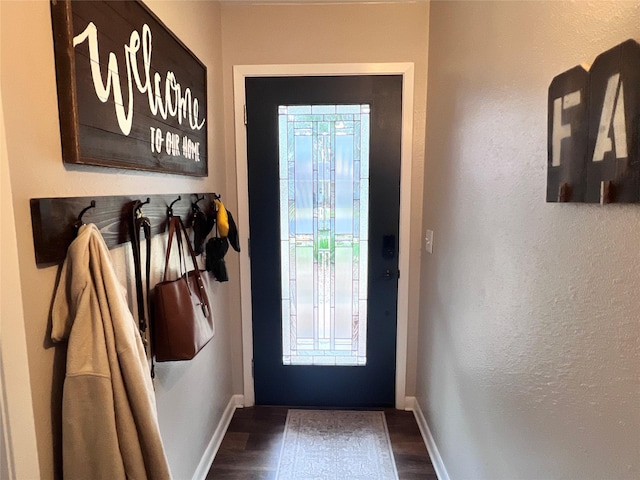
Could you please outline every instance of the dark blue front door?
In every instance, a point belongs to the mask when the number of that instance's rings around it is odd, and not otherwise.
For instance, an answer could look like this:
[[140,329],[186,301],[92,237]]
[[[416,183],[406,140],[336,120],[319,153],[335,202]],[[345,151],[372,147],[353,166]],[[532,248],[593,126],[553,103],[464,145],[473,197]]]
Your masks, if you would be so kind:
[[401,134],[402,116],[402,76],[393,75],[325,77],[263,77],[246,79],[247,126],[255,396],[257,405],[333,406],[352,407],[393,406],[395,401],[396,333]]

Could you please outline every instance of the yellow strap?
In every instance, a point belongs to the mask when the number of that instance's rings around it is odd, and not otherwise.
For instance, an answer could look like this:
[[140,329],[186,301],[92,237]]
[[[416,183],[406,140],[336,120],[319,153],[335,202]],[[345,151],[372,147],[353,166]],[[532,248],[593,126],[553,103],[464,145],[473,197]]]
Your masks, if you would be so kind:
[[217,207],[217,225],[218,231],[221,237],[227,237],[229,232],[229,222],[227,212],[222,202],[216,199],[214,201]]

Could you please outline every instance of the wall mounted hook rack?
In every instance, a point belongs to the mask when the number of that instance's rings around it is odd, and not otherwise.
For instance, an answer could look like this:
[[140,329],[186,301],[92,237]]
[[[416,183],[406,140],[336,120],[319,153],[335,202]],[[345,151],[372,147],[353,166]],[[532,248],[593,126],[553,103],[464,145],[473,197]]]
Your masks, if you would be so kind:
[[[57,264],[64,260],[68,247],[75,237],[77,231],[74,227],[80,217],[84,223],[95,223],[102,234],[108,247],[112,248],[129,241],[129,225],[132,214],[132,208],[139,208],[144,205],[145,215],[151,222],[153,235],[166,231],[167,217],[167,210],[170,205],[174,215],[181,216],[186,223],[191,213],[191,195],[204,196],[210,205],[217,196],[215,193],[182,193],[176,198],[176,194],[158,195],[107,196],[48,198],[36,198],[30,200],[32,225],[36,263],[41,268]],[[96,207],[88,211],[87,206],[94,202]],[[146,202],[141,202],[140,198],[146,198]]]

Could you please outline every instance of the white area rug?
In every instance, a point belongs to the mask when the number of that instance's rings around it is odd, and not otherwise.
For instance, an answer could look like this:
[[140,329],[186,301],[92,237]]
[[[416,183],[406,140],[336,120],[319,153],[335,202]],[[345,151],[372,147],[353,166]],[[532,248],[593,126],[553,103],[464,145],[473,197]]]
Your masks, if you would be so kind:
[[288,410],[284,439],[276,480],[398,480],[397,473],[390,443],[384,412],[378,411],[295,410]]

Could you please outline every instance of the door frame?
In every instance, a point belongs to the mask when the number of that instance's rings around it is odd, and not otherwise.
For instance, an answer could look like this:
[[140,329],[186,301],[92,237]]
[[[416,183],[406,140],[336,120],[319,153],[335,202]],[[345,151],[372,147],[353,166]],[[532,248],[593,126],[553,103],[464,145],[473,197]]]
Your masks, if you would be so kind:
[[[413,129],[414,63],[410,62],[394,63],[316,64],[266,65],[237,65],[233,67],[236,175],[238,202],[238,214],[239,232],[250,232],[249,219],[247,152],[247,143],[245,123],[245,77],[299,76],[374,75],[399,75],[403,76],[402,97],[402,121],[399,234],[398,267],[401,273],[398,284],[395,398],[395,407],[404,411],[406,404],[406,389],[409,289],[408,281],[409,277],[411,198],[411,184]],[[252,364],[253,360],[253,336],[250,258],[248,248],[243,248],[240,254],[240,281],[242,329],[244,405],[252,407],[255,403],[255,396]]]
[[4,472],[11,479],[30,478],[41,478],[32,394],[29,365],[25,327],[25,321],[15,217],[6,139],[5,120],[2,105],[0,105],[0,222],[3,226],[0,235],[0,248],[2,259],[0,267],[0,284],[2,282],[0,316],[0,478]]

